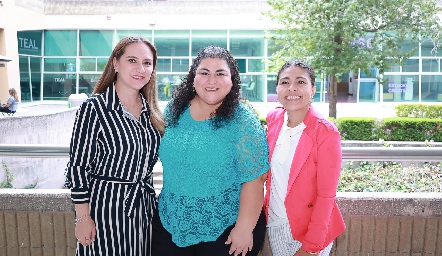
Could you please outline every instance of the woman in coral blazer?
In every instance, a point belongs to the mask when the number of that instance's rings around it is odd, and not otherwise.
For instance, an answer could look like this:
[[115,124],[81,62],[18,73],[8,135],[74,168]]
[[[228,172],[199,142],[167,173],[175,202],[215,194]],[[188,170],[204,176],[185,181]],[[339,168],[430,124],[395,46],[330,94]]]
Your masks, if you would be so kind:
[[345,231],[345,225],[336,201],[336,192],[341,169],[341,141],[339,132],[334,124],[330,122],[313,109],[310,102],[316,90],[315,83],[314,71],[307,63],[300,61],[289,61],[283,65],[278,74],[276,90],[279,102],[284,106],[269,112],[267,118],[269,151],[271,167],[268,177],[266,194],[264,203],[267,217],[267,230],[273,255],[278,256],[329,255],[334,239]]

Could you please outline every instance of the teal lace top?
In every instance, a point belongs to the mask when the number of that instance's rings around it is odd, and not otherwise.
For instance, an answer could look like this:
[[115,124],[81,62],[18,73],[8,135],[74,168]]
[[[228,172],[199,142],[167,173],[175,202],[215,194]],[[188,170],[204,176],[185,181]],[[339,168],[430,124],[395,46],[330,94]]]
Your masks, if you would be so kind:
[[[239,207],[239,197],[242,184],[255,179],[268,171],[268,148],[264,131],[256,115],[248,105],[240,103],[235,112],[233,119],[227,125],[215,130],[211,124],[211,120],[195,121],[191,116],[188,107],[181,115],[178,125],[174,127],[167,127],[159,149],[159,154],[163,167],[163,187],[159,197],[159,214],[163,225],[168,232],[172,234],[173,241],[177,246],[183,247],[196,244],[201,242],[214,241],[221,235],[226,228],[234,224],[237,218]],[[166,108],[165,115],[167,116],[168,108]]]

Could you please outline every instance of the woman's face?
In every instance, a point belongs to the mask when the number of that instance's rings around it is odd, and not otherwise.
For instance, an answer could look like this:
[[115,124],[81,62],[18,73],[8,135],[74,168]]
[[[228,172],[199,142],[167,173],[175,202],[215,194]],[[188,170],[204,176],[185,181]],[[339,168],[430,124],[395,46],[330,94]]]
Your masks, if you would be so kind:
[[226,61],[218,58],[204,58],[200,63],[196,70],[194,81],[194,87],[196,91],[197,95],[205,104],[212,105],[220,105],[228,93],[230,92],[233,85],[232,83],[231,74],[229,67]]
[[116,86],[121,86],[128,89],[132,89],[138,91],[146,84],[148,83],[151,77],[153,70],[153,54],[150,48],[144,43],[140,42],[141,43],[133,43],[127,46],[124,53],[118,61],[115,57],[113,60],[114,67],[116,72],[118,72]]
[[278,97],[279,102],[289,111],[295,111],[305,109],[309,106],[311,100],[316,90],[316,87],[312,85],[310,78],[307,72],[303,69],[299,67],[295,66],[291,66],[280,73],[278,84],[276,90]]

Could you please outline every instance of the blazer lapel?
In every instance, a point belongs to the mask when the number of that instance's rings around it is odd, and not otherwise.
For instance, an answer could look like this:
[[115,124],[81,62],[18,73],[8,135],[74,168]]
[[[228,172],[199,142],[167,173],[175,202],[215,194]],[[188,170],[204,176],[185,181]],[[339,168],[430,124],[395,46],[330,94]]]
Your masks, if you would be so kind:
[[269,155],[269,162],[271,162],[271,161],[278,137],[279,134],[282,128],[282,126],[284,122],[284,115],[285,111],[281,111],[276,113],[274,118],[268,126],[268,135]]
[[[301,169],[304,165],[305,164],[307,159],[310,154],[313,145],[312,140],[308,134],[304,130],[300,138],[291,166],[287,190],[287,194],[291,189],[291,188],[297,177]],[[308,127],[304,128],[308,130]]]

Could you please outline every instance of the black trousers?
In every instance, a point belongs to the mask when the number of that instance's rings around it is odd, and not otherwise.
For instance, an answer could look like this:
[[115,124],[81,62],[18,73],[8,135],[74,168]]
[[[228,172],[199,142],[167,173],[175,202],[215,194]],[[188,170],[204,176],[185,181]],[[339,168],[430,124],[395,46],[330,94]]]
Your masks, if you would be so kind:
[[0,112],[2,112],[11,113],[12,111],[8,108],[7,108],[0,106]]
[[[164,228],[158,215],[158,211],[157,209],[152,221],[153,232],[152,245],[152,256],[228,256],[229,254],[230,245],[226,245],[225,243],[234,225],[229,227],[218,237],[216,241],[210,242],[203,242],[193,245],[185,247],[178,247],[172,240],[171,234]],[[252,251],[248,252],[246,256],[257,256],[262,247],[266,230],[265,215],[263,209],[253,232],[253,247]]]

